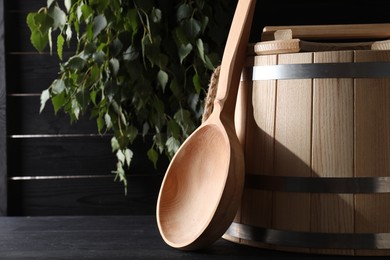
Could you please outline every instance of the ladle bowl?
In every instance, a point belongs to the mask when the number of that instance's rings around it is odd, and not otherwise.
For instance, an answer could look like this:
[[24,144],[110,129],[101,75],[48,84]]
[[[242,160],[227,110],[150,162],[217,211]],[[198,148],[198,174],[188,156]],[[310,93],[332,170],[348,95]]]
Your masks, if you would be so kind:
[[222,124],[205,124],[193,133],[192,137],[188,138],[174,158],[175,163],[168,168],[169,178],[165,180],[162,186],[158,212],[158,221],[160,230],[164,239],[170,246],[189,250],[204,247],[212,243],[223,234],[231,222],[237,210],[237,205],[240,201],[244,178],[240,175],[244,172],[244,159],[241,147],[236,135],[230,136]]
[[162,237],[167,244],[173,247],[185,250],[194,250],[209,246],[223,235],[233,220],[238,210],[244,183],[245,173],[244,154],[235,130],[234,119],[235,106],[240,76],[245,60],[255,0],[239,0],[235,12],[224,51],[213,110],[209,118],[190,135],[178,150],[169,165],[160,189],[156,211],[158,228]]

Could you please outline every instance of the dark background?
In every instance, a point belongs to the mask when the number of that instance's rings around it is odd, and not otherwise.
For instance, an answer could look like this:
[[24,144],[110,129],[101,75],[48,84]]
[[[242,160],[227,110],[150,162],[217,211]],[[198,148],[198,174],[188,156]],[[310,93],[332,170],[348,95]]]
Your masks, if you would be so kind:
[[[46,0],[7,0],[4,4],[4,10],[0,4],[0,15],[4,13],[4,24],[0,23],[0,125],[0,215],[20,216],[59,215],[125,215],[154,214],[158,190],[168,162],[162,161],[156,171],[147,159],[144,145],[140,142],[134,146],[135,155],[128,180],[128,196],[124,195],[123,184],[113,180],[111,172],[115,166],[116,158],[111,152],[109,135],[102,137],[96,134],[95,121],[84,117],[77,123],[71,126],[67,116],[60,114],[55,116],[49,106],[39,115],[39,100],[41,91],[47,88],[56,77],[59,69],[57,56],[48,53],[38,54],[29,42],[30,33],[25,21],[28,12],[37,10],[46,4]],[[390,1],[361,1],[357,2],[335,1],[302,1],[257,1],[254,21],[252,27],[251,42],[259,41],[263,26],[270,25],[350,24],[363,23],[390,23]]]

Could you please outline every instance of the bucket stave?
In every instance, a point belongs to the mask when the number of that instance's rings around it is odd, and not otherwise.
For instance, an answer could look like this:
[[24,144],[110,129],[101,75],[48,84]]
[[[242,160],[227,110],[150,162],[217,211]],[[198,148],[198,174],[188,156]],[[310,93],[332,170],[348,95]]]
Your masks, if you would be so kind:
[[[248,68],[243,74],[240,87],[247,101],[245,105],[237,108],[236,115],[247,118],[235,127],[241,135],[245,152],[246,174],[246,183],[240,208],[233,223],[223,237],[228,240],[257,247],[286,251],[325,254],[350,255],[390,255],[390,80],[390,50],[344,50],[260,55],[248,58]],[[289,71],[286,77],[282,72],[286,67]],[[268,76],[259,75],[266,70]],[[281,71],[271,73],[269,69]]]

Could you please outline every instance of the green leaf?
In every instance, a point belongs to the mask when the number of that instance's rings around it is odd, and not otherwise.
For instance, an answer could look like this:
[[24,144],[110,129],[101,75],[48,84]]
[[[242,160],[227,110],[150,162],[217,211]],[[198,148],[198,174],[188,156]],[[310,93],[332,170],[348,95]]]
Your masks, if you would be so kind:
[[72,69],[79,70],[83,69],[86,64],[86,60],[78,56],[73,56],[75,57],[70,58],[66,64],[64,65],[67,67]]
[[39,12],[41,13],[36,13],[34,17],[34,21],[36,28],[34,28],[42,33],[42,34],[46,34],[50,28],[54,27],[54,21],[48,13],[44,12]]
[[72,38],[72,30],[70,25],[68,25],[66,31],[66,40],[68,44],[69,44]]
[[71,0],[64,0],[64,4],[67,11],[68,13],[70,11],[71,5],[71,3],[72,5]]
[[53,106],[55,115],[56,113],[66,104],[67,100],[65,96],[65,92],[62,92],[62,93],[51,98],[53,99],[51,99]]
[[100,133],[101,134],[105,124],[102,116],[100,114],[97,118],[97,123],[98,133]]
[[96,51],[92,56],[94,61],[99,65],[99,66],[104,64],[106,61],[106,54],[102,51]]
[[95,106],[97,106],[96,99],[97,95],[97,91],[93,90],[91,90],[90,93],[90,98],[94,105]]
[[133,38],[138,30],[138,14],[136,9],[130,9],[128,13],[128,20],[130,24],[132,31]]
[[154,37],[151,41],[149,35],[145,35],[142,40],[143,57],[145,58],[145,57],[149,60],[152,67],[156,64],[160,64],[160,52],[159,45],[160,47],[161,38],[159,38],[159,36]]
[[76,10],[77,18],[78,22],[79,22],[81,21],[81,17],[83,17],[82,6],[83,8],[84,4],[79,4],[81,5],[78,5]]
[[117,163],[117,170],[112,172],[116,173],[115,180],[119,177],[120,181],[125,181],[125,173],[123,168],[123,164],[119,161]]
[[35,17],[36,13],[30,13],[27,15],[26,22],[28,26],[31,31],[34,31],[38,29],[36,24],[35,23]]
[[148,123],[149,122],[144,122],[143,126],[142,127],[142,135],[144,138],[149,131],[150,127]]
[[121,41],[117,38],[115,38],[111,43],[109,46],[111,55],[114,57],[115,57],[122,51],[123,45]]
[[184,109],[180,109],[175,113],[174,118],[180,126],[181,127],[183,132],[187,134],[191,133],[195,128],[195,126],[191,118],[191,114],[188,110]]
[[123,59],[128,61],[132,61],[137,59],[139,55],[139,53],[133,45],[130,45],[127,49],[123,54]]
[[31,34],[31,39],[30,37],[31,42],[35,49],[36,49],[40,52],[42,52],[46,47],[49,42],[48,34],[47,33],[43,35],[41,32],[37,31],[33,31]]
[[97,51],[97,47],[95,42],[88,42],[84,45],[84,49],[81,56],[81,52],[79,56],[87,57],[85,56],[89,57],[96,53]]
[[116,77],[118,73],[120,67],[120,63],[119,63],[118,59],[114,58],[111,58],[109,64],[110,62],[110,69],[114,76]]
[[114,135],[111,139],[111,142],[112,152],[114,152],[120,149],[120,146],[118,141],[116,137]]
[[136,138],[138,134],[138,130],[137,128],[133,126],[129,126],[126,130],[126,137],[130,140],[128,141],[133,142],[135,138]]
[[187,45],[181,44],[179,48],[179,53],[180,63],[182,64],[184,59],[191,53],[192,49],[193,49],[192,44],[188,43]]
[[79,90],[76,95],[76,99],[79,106],[80,106],[80,110],[82,110],[82,108],[87,108],[90,102],[90,96],[87,88],[82,88],[84,89],[79,89]]
[[40,96],[40,105],[41,103],[40,109],[40,113],[42,112],[48,99],[50,98],[50,93],[48,89],[44,90],[43,90]]
[[109,0],[90,0],[90,4],[93,9],[98,10],[99,13],[103,13],[104,11],[107,7],[110,2]]
[[[26,18],[36,50],[43,51],[50,43],[50,31],[52,31],[53,44],[60,59],[65,59],[64,43],[69,47],[72,40],[78,45],[71,49],[76,52],[66,61],[61,62],[57,81],[51,85],[41,98],[40,110],[44,109],[45,104],[50,98],[55,112],[62,110],[71,118],[71,123],[85,113],[89,113],[90,118],[95,118],[99,134],[112,133],[114,137],[112,145],[115,155],[119,149],[115,172],[118,179],[126,183],[125,167],[129,166],[133,153],[129,148],[136,139],[148,139],[149,134],[153,139],[153,146],[146,149],[148,156],[156,168],[160,154],[171,158],[181,143],[195,128],[202,114],[204,90],[202,86],[209,80],[213,64],[220,62],[225,41],[231,12],[226,10],[228,6],[235,7],[230,1],[184,0],[174,2],[170,1],[138,0],[132,1],[110,0],[48,0],[49,8],[44,7]],[[55,31],[57,25],[59,30]]]
[[118,149],[116,155],[117,159],[122,163],[122,165],[124,164],[126,159],[124,154],[121,149]]
[[54,1],[55,0],[47,0],[47,7],[49,8],[52,4]]
[[168,125],[167,123],[168,129],[169,131],[174,138],[178,139],[180,134],[180,127],[176,121],[172,119],[170,121],[169,119]]
[[203,16],[205,17],[202,17],[201,24],[201,29],[202,33],[204,33],[207,27],[209,22],[209,18],[207,16]]
[[126,148],[128,149],[125,149],[125,153],[123,154],[125,154],[126,162],[127,166],[129,167],[131,163],[133,157],[133,153],[130,149]]
[[58,6],[55,6],[50,8],[48,13],[53,20],[53,28],[54,30],[58,28],[62,29],[65,25],[67,20],[67,17],[64,11],[59,8]]
[[56,79],[52,84],[52,93],[55,95],[57,95],[63,92],[65,88],[65,85],[63,80],[61,79]]
[[180,141],[173,137],[170,137],[166,142],[167,149],[168,153],[172,156],[176,153],[180,146]]
[[213,63],[208,55],[205,55],[205,67],[210,70],[212,71],[215,70],[215,65],[214,67]]
[[151,15],[152,19],[153,22],[155,23],[159,23],[161,21],[162,15],[161,10],[157,8],[153,7]]
[[115,180],[119,177],[119,180],[124,183],[125,195],[127,195],[127,180],[125,175],[125,171],[124,171],[122,163],[118,161],[117,163],[117,167],[116,171],[114,171],[112,172],[116,174],[114,181]]
[[204,47],[202,39],[198,38],[200,39],[197,39],[196,44],[198,52],[199,57],[200,57],[204,64],[205,63],[207,62],[205,60]]
[[104,116],[104,118],[107,129],[110,129],[111,128],[113,124],[112,123],[111,117],[107,112]]
[[179,27],[174,30],[174,34],[176,43],[180,46],[182,45],[186,45],[190,43],[189,39],[187,37],[185,32],[183,28]]
[[203,87],[202,86],[200,80],[199,74],[197,72],[193,77],[193,84],[195,88],[197,94],[201,94],[200,93]]
[[45,48],[49,42],[49,31],[52,25],[53,21],[53,19],[48,15],[44,12],[40,12],[42,13],[29,13],[26,20],[31,33],[30,38],[30,40],[35,49],[36,49],[40,52],[42,52]]
[[194,40],[197,38],[201,31],[201,27],[200,22],[193,18],[187,19],[189,20],[184,21],[182,27],[185,33],[190,40]]
[[118,92],[118,87],[114,81],[109,81],[105,83],[105,94],[109,101],[111,102],[114,98],[114,97]]
[[65,41],[63,36],[61,35],[63,34],[59,34],[57,38],[57,53],[60,60],[64,59],[63,58],[63,46]]
[[147,152],[148,159],[153,162],[154,168],[157,168],[158,154],[156,150],[152,148],[150,148]]
[[157,75],[157,79],[158,83],[162,88],[164,92],[166,86],[168,82],[168,75],[165,71],[161,70],[160,69]]
[[191,6],[186,3],[182,3],[177,10],[176,15],[178,21],[181,21],[185,19],[190,18],[193,12],[193,10]]
[[107,25],[107,21],[104,15],[102,14],[95,17],[93,23],[93,37],[96,38],[101,32],[101,31],[105,29]]
[[82,16],[83,17],[85,22],[88,23],[90,19],[93,14],[93,10],[92,9],[89,5],[84,4],[81,6],[81,10]]
[[165,147],[164,144],[165,146],[165,141],[163,140],[165,140],[162,134],[160,133],[156,133],[153,137],[154,144],[157,145],[157,149],[158,148],[160,153],[162,153],[164,151]]
[[80,104],[78,103],[76,99],[73,99],[71,103],[72,113],[77,121],[79,118],[79,117],[81,110]]

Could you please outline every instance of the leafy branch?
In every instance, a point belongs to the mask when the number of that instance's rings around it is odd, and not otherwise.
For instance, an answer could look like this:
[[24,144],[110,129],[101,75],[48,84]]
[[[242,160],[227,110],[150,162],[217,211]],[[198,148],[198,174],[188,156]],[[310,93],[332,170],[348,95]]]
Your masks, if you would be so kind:
[[[48,0],[47,5],[36,12],[30,12],[26,20],[31,32],[31,42],[38,52],[43,52],[49,49],[50,53],[55,49],[60,61],[59,77],[46,89],[42,91],[40,113],[49,99],[53,105],[55,115],[61,110],[69,115],[71,123],[79,120],[81,116],[87,114],[96,121],[98,133],[103,134],[112,131],[111,148],[117,159],[116,169],[112,172],[127,188],[126,170],[131,164],[133,153],[131,146],[136,138],[144,138],[148,135],[153,135],[153,143],[148,149],[147,156],[156,168],[160,155],[171,158],[181,144],[199,124],[203,109],[203,100],[211,73],[219,63],[235,3],[230,1],[180,0],[173,1],[141,0],[126,1],[120,0]],[[67,46],[69,57],[64,61],[64,50]],[[76,46],[72,47],[72,42],[77,42]]]

